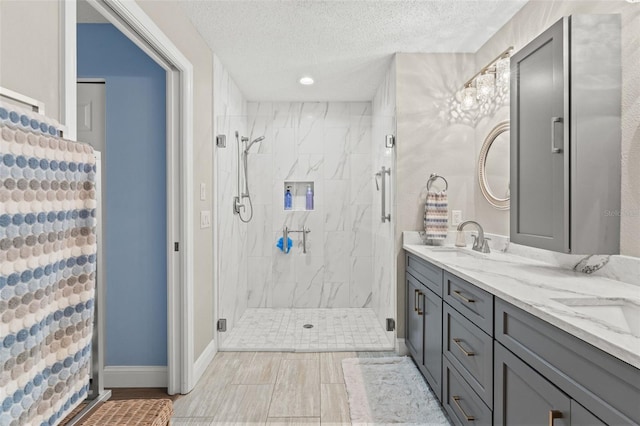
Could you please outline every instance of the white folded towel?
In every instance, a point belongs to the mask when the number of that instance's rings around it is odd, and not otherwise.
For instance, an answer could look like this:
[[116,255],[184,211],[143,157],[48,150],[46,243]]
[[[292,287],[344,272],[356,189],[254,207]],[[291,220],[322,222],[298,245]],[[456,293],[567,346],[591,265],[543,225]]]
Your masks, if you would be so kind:
[[424,227],[427,239],[442,240],[447,237],[448,227],[448,199],[446,191],[441,191],[437,192],[428,190],[426,199],[424,217]]

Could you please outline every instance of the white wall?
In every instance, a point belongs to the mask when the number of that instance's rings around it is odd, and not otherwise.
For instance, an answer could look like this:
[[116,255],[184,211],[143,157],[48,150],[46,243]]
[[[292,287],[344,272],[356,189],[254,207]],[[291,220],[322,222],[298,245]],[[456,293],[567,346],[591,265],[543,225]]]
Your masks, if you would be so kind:
[[474,187],[475,136],[473,124],[459,113],[459,106],[455,99],[456,92],[475,71],[474,54],[449,54],[397,53],[396,57],[397,113],[396,184],[397,192],[396,239],[397,273],[398,336],[404,336],[405,275],[404,256],[401,243],[402,231],[424,229],[423,222],[426,183],[431,173],[436,173],[445,177],[449,184],[448,197],[450,210],[462,210],[464,219],[474,219]]
[[[295,103],[249,102],[248,107],[248,129],[251,139],[263,135],[267,138],[249,154],[249,179],[255,213],[248,232],[248,298],[250,307],[299,308],[370,307],[372,294],[372,222],[373,172],[371,162],[371,104],[366,102],[353,103],[339,102]],[[284,211],[284,181],[312,181],[314,185],[314,211],[303,211]],[[302,234],[290,234],[295,245],[287,255],[275,247],[285,225],[294,230],[309,228],[306,255],[302,251]]]
[[45,103],[46,115],[60,121],[60,73],[59,16],[60,10],[58,2],[45,1],[1,0],[0,5],[0,86],[33,98]]
[[[214,55],[214,123],[215,135],[224,134],[227,138],[227,148],[214,148],[214,157],[216,190],[215,195],[215,207],[216,213],[213,221],[217,236],[215,253],[216,271],[216,279],[218,283],[218,317],[227,319],[227,331],[230,331],[247,308],[247,225],[241,222],[238,216],[233,213],[233,198],[236,194],[238,164],[237,145],[234,134],[237,130],[241,136],[246,136],[246,111],[247,105],[243,95],[218,58]],[[229,333],[219,333],[221,344]]]
[[[531,1],[525,6],[475,54],[476,69],[479,69],[509,46],[514,46],[517,51],[563,16],[584,13],[619,13],[622,17],[622,146],[621,170],[622,174],[621,191],[621,254],[640,258],[640,71],[640,4],[631,4],[621,0],[587,1],[559,1]],[[489,207],[475,184],[475,202],[477,217],[488,232],[508,235],[509,212],[500,212]],[[507,101],[496,113],[482,119],[476,128],[476,155],[478,154],[483,140],[492,127],[499,122],[509,118],[509,105]]]

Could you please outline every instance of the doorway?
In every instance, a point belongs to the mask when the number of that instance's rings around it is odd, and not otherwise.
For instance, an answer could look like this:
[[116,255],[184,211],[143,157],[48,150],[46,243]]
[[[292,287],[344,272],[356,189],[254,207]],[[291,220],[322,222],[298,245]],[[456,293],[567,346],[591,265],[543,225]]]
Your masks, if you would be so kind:
[[[189,392],[195,384],[193,344],[193,262],[191,254],[193,250],[193,197],[191,193],[193,178],[190,168],[193,161],[193,67],[189,61],[135,2],[123,2],[104,0],[86,0],[87,4],[156,62],[164,71],[166,78],[166,142],[160,149],[166,153],[166,176],[165,180],[166,196],[166,241],[162,241],[166,256],[166,319],[167,343],[165,375],[169,394]],[[64,2],[62,15],[65,35],[64,57],[74,59],[64,61],[64,106],[69,127],[75,130],[76,106],[76,71],[75,62],[76,40],[76,8],[81,2]],[[135,381],[137,376],[123,369],[121,375]],[[70,81],[73,75],[73,86]]]
[[[102,269],[107,271],[104,286],[106,290],[105,365],[104,378],[106,387],[167,387],[167,377],[167,277],[166,153],[166,72],[111,24],[79,24],[77,30],[78,78],[104,78],[105,84],[78,83],[79,136],[85,136],[102,150],[104,178],[103,193],[104,264]],[[103,143],[94,130],[102,128],[106,137]],[[104,111],[93,117],[92,111]],[[96,125],[102,118],[105,123]]]

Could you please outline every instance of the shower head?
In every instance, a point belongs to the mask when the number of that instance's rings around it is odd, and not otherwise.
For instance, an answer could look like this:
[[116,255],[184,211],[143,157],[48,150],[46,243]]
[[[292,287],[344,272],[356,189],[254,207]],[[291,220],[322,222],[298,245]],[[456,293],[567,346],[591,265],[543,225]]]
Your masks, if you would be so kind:
[[248,153],[252,145],[258,142],[260,142],[266,138],[264,136],[260,136],[252,141],[248,144],[245,150],[245,153]]

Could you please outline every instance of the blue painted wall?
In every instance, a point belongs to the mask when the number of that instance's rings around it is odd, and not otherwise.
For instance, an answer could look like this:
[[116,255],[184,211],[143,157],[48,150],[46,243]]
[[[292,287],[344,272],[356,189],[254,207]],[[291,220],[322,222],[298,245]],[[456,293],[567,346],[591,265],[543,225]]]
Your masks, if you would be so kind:
[[77,30],[77,48],[78,78],[104,78],[106,82],[106,225],[105,245],[107,281],[105,365],[167,365],[166,222],[166,72],[111,24],[79,24]]

